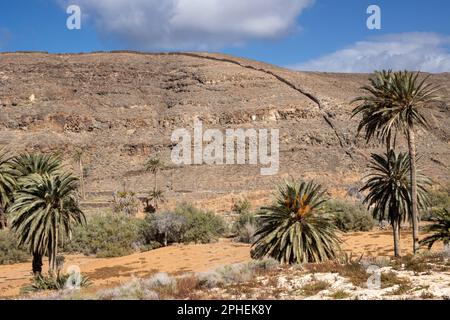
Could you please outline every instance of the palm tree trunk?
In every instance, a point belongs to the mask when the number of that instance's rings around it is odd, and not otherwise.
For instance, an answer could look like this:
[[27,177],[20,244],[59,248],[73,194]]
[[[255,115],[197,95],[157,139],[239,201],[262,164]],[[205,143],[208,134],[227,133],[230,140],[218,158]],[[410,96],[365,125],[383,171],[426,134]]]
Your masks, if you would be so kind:
[[155,194],[156,196],[157,186],[157,171],[155,171],[154,176],[154,191],[153,189],[154,193],[153,204],[155,211],[157,207],[157,200]]
[[42,254],[36,252],[34,253],[33,254],[32,267],[32,271],[34,276],[37,277],[41,276],[42,272]]
[[84,201],[85,199],[85,194],[84,177],[84,173],[83,166],[81,158],[80,158],[79,162],[80,172],[80,180],[81,196]]
[[410,173],[411,205],[412,224],[413,230],[413,253],[416,254],[419,249],[419,219],[418,212],[417,189],[417,185],[416,162],[416,150],[414,129],[411,125],[408,129],[408,145],[410,157]]
[[393,223],[393,227],[394,245],[394,255],[395,257],[399,257],[401,256],[400,247],[400,222],[397,220],[396,219]]

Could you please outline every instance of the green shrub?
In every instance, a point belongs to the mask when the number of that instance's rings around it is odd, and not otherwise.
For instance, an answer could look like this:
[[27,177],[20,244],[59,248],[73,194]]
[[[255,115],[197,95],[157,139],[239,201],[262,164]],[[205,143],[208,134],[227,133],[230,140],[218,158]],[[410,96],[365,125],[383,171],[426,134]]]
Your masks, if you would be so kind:
[[89,278],[80,274],[73,274],[63,274],[56,276],[40,276],[32,278],[31,284],[22,288],[21,290],[23,293],[27,293],[43,291],[54,290],[62,290],[64,289],[88,287],[91,285]]
[[248,243],[253,243],[255,239],[255,234],[259,226],[256,215],[253,213],[248,212],[244,212],[239,215],[237,219],[234,223],[232,227],[232,231],[235,236],[239,242]]
[[332,200],[327,202],[326,209],[334,215],[334,220],[336,225],[340,230],[345,232],[356,231],[370,231],[374,227],[376,223],[371,214],[363,205],[359,203],[355,203],[339,200]]
[[141,236],[145,244],[156,242],[165,245],[172,243],[188,243],[192,242],[199,243],[209,243],[215,240],[225,232],[225,221],[219,216],[209,211],[204,211],[187,204],[183,204],[176,209],[175,212],[166,212],[148,215],[144,220],[141,230]]
[[248,213],[250,213],[251,208],[251,204],[249,200],[245,198],[237,201],[233,204],[233,210],[232,208],[233,213],[239,214],[240,215]]
[[430,191],[429,194],[430,204],[430,208],[421,212],[421,219],[425,221],[431,221],[436,218],[438,213],[445,209],[450,209],[450,185],[445,187],[437,190]]
[[185,217],[179,214],[171,212],[163,212],[161,213],[152,214],[146,216],[142,226],[142,233],[145,243],[151,243],[155,241],[165,246],[166,246],[170,243],[181,242],[183,236],[186,230],[187,226],[187,221]]
[[64,248],[66,252],[73,252],[82,253],[86,255],[94,255],[97,257],[116,257],[130,254],[143,248],[140,233],[142,220],[126,216],[112,215],[100,215],[89,218],[86,226],[80,226],[75,229],[72,239]]
[[16,263],[25,262],[29,260],[30,256],[28,252],[18,246],[16,237],[13,233],[8,230],[0,230],[0,265],[7,264],[12,264]]
[[226,224],[223,218],[210,211],[204,211],[188,204],[184,204],[176,209],[175,213],[183,216],[186,220],[186,228],[181,240],[185,243],[195,242],[196,243],[209,243],[216,240],[220,236],[224,234],[226,228]]

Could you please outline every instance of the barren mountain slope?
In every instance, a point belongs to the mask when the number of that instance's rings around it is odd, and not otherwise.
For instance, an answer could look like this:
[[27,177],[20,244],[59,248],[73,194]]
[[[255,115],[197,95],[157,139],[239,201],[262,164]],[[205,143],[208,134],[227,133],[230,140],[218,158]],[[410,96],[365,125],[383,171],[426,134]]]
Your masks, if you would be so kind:
[[[275,184],[284,178],[314,178],[328,187],[331,193],[343,196],[356,190],[367,166],[367,159],[376,146],[366,145],[362,139],[355,138],[358,119],[350,119],[352,107],[349,102],[360,94],[359,87],[367,82],[368,75],[307,73],[296,72],[257,62],[223,55],[203,54],[140,54],[124,52],[71,55],[53,55],[42,53],[0,53],[0,145],[6,145],[12,152],[29,151],[62,151],[68,166],[79,172],[73,156],[77,148],[84,148],[83,160],[87,175],[87,188],[91,205],[109,200],[111,192],[123,186],[141,192],[152,189],[153,175],[142,171],[142,165],[150,155],[160,154],[170,166],[159,175],[159,183],[166,191],[171,205],[178,201],[192,201],[222,211],[229,209],[234,198],[244,193],[257,205],[268,198]],[[195,119],[202,120],[204,128],[275,128],[280,129],[280,170],[277,176],[261,176],[259,166],[239,165],[206,165],[176,166],[170,163],[171,135],[175,128],[192,128]],[[432,132],[418,132],[419,148],[424,169],[437,183],[447,183],[449,179],[450,156],[450,73],[431,75],[431,80],[443,86],[444,103],[433,110]]]

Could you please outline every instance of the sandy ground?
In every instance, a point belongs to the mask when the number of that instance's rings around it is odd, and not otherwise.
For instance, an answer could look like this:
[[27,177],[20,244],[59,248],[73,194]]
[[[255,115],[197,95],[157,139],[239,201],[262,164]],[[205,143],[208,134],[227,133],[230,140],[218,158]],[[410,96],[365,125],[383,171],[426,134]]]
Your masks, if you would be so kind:
[[[83,274],[87,275],[93,283],[91,290],[113,286],[126,281],[133,277],[146,277],[158,272],[166,272],[172,274],[207,271],[223,265],[250,261],[250,246],[223,239],[216,243],[201,245],[176,245],[147,252],[116,258],[96,258],[79,255],[66,256],[65,266],[78,265]],[[391,256],[393,248],[391,231],[374,231],[372,232],[364,232],[344,234],[342,238],[344,250],[356,256]],[[20,263],[20,264],[0,266],[0,297],[4,298],[18,296],[21,287],[29,283],[31,263]],[[403,232],[401,241],[402,253],[406,254],[411,252],[412,242],[410,232]]]

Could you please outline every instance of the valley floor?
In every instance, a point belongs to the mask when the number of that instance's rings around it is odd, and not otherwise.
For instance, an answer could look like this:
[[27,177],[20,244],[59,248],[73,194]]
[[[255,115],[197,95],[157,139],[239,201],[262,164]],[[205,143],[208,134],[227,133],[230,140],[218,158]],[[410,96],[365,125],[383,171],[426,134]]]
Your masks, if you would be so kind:
[[[234,242],[228,239],[222,239],[216,243],[201,245],[175,245],[150,251],[117,258],[97,258],[80,255],[70,255],[66,256],[65,268],[74,265],[79,266],[81,272],[89,277],[93,284],[88,290],[95,290],[112,287],[130,280],[133,276],[143,278],[159,272],[164,272],[174,275],[191,272],[204,272],[225,265],[250,261],[250,245]],[[365,256],[392,256],[392,236],[390,231],[373,231],[343,234],[343,249],[354,257]],[[0,266],[0,297],[5,298],[17,297],[20,293],[20,288],[29,283],[31,263],[20,263],[20,264]],[[403,254],[409,253],[412,245],[410,233],[405,231],[402,235],[402,244]],[[436,249],[441,250],[438,245]]]

